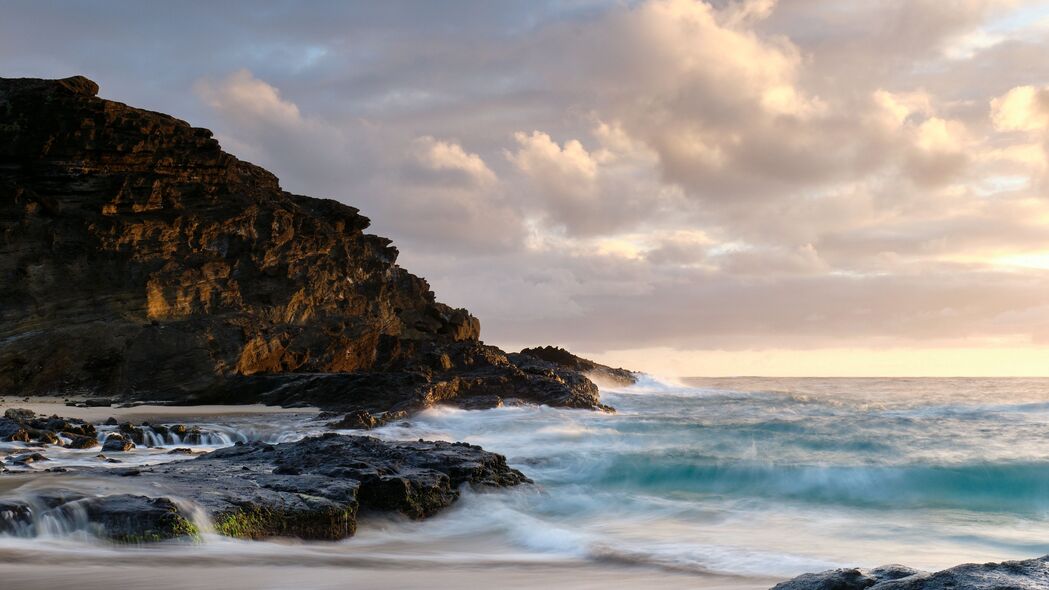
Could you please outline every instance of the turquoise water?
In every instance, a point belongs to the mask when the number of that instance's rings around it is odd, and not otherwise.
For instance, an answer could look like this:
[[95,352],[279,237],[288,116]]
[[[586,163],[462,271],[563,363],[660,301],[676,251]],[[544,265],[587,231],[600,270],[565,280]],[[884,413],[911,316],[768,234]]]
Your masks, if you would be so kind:
[[[250,588],[329,587],[288,582],[324,568],[336,588],[346,567],[387,580],[394,575],[412,579],[397,587],[417,587],[421,572],[442,571],[451,587],[504,585],[515,579],[518,587],[707,587],[764,588],[784,577],[841,566],[873,566],[894,562],[934,570],[964,562],[1030,557],[1049,553],[1049,379],[708,379],[677,383],[646,378],[638,386],[601,392],[617,414],[535,407],[510,407],[481,411],[437,408],[372,433],[386,438],[464,440],[503,454],[538,485],[486,492],[465,491],[461,502],[431,519],[416,522],[362,515],[357,537],[336,543],[302,543],[285,540],[238,541],[206,533],[201,544],[176,543],[132,548],[103,544],[72,522],[38,538],[0,537],[0,571],[14,566],[39,567],[39,578],[53,585],[51,566],[58,562],[73,568],[100,563],[127,572],[192,563],[197,577],[212,578],[232,567]],[[286,441],[324,431],[323,422],[304,414],[256,414],[240,416],[215,415],[196,421],[211,437],[204,451],[237,440]],[[4,476],[0,495],[30,495],[49,487],[117,486],[135,493],[136,478],[94,480],[63,474],[40,474],[35,478]],[[97,450],[78,451],[53,447],[46,450],[52,460],[34,469],[97,464]],[[123,457],[125,467],[179,459],[164,449],[139,448]],[[252,568],[277,564],[283,573],[264,583],[250,576]],[[706,573],[731,574],[728,582]],[[591,584],[596,571],[605,577]]]
[[896,561],[927,568],[1049,553],[1049,379],[703,379],[681,384],[646,378],[638,386],[602,392],[605,400],[619,410],[613,415],[546,408],[503,408],[485,411],[431,410],[406,425],[380,430],[383,437],[465,440],[508,455],[511,462],[535,480],[543,490],[469,496],[458,510],[420,526],[431,539],[488,536],[524,552],[555,557],[643,563],[679,570],[781,576],[842,565],[872,566]]

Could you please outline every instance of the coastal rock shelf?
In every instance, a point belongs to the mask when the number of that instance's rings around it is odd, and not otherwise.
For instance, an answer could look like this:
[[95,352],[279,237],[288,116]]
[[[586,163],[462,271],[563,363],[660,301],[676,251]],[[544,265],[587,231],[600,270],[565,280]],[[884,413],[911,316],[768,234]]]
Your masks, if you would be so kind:
[[0,79],[0,393],[27,395],[75,394],[194,403],[318,404],[330,410],[376,414],[408,412],[439,403],[481,408],[521,402],[601,410],[597,387],[578,370],[524,355],[509,355],[480,341],[480,322],[467,311],[438,303],[427,282],[396,265],[397,251],[388,239],[364,233],[370,222],[352,206],[284,192],[273,174],[222,151],[211,132],[172,117],[96,97],[98,84],[80,76],[62,80]]
[[508,467],[504,457],[464,443],[430,442],[388,442],[373,438],[332,433],[289,443],[241,443],[192,459],[139,468],[70,469],[63,477],[104,483],[115,478],[136,491],[98,496],[77,491],[78,486],[0,500],[0,533],[31,536],[54,531],[86,530],[99,537],[126,544],[198,537],[206,526],[223,535],[240,538],[292,537],[317,540],[338,540],[355,534],[359,512],[396,513],[413,519],[429,517],[457,500],[463,485],[478,487],[507,487],[531,482],[522,473]]
[[511,359],[527,356],[546,362],[552,363],[562,368],[579,372],[598,382],[602,382],[622,387],[636,384],[638,380],[638,373],[622,368],[615,368],[600,364],[585,358],[580,357],[562,348],[549,346],[522,349],[517,355],[510,355]]
[[981,564],[966,564],[933,573],[897,565],[885,566],[868,570],[851,568],[833,570],[815,574],[806,574],[776,585],[772,590],[1008,590],[1032,590],[1049,588],[1049,556],[1034,559]]

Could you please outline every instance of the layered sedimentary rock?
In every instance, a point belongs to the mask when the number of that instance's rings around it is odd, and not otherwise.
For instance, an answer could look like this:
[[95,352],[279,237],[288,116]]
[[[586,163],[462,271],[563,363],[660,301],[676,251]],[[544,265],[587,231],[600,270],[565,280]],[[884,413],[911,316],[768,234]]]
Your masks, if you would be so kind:
[[408,411],[439,402],[485,407],[511,399],[581,408],[598,408],[597,390],[589,380],[564,367],[516,363],[501,351],[480,342],[480,322],[465,310],[438,303],[426,282],[399,267],[390,240],[365,233],[370,221],[351,206],[283,192],[275,175],[223,152],[211,133],[172,117],[97,98],[98,85],[80,76],[62,80],[0,79],[0,393],[35,394],[89,393],[122,398],[167,399],[181,402],[250,401],[320,403],[332,408],[373,412]]

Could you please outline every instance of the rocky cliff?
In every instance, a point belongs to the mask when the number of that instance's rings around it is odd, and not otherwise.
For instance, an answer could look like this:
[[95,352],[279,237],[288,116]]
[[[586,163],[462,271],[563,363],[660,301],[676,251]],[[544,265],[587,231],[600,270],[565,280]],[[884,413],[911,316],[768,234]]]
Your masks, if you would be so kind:
[[437,302],[427,283],[398,266],[391,240],[365,233],[370,221],[354,208],[332,201],[283,192],[275,175],[224,152],[210,132],[177,119],[96,97],[98,86],[84,77],[59,80],[0,79],[0,394],[90,394],[187,402],[230,401],[303,402],[376,413],[413,409],[440,402],[486,407],[514,400],[584,408],[599,408],[596,386],[577,372],[542,361],[515,362],[500,350],[480,343],[480,322],[467,312]]
[[573,354],[562,348],[550,346],[527,348],[520,351],[519,355],[526,355],[555,365],[562,368],[582,373],[596,382],[621,387],[637,384],[639,374],[623,368],[613,368]]

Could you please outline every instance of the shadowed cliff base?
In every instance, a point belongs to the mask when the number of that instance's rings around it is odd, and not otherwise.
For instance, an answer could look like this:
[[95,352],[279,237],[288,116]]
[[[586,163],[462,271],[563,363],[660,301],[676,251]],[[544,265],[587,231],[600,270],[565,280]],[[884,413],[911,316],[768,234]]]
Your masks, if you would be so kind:
[[180,403],[232,403],[313,404],[332,410],[398,415],[442,402],[477,409],[513,402],[602,410],[597,387],[576,368],[528,355],[509,355],[480,341],[480,322],[466,311],[437,302],[427,282],[396,265],[397,252],[388,239],[364,233],[370,222],[352,206],[284,192],[273,174],[222,151],[211,132],[172,117],[97,98],[98,84],[79,76],[61,80],[0,79],[0,393],[26,395],[99,395],[125,400],[162,400]]

